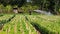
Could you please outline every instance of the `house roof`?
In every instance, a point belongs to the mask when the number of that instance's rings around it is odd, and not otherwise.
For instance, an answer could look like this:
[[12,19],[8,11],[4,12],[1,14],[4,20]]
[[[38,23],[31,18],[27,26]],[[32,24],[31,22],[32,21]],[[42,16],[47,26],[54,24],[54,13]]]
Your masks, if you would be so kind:
[[17,8],[12,8],[15,9],[19,9]]

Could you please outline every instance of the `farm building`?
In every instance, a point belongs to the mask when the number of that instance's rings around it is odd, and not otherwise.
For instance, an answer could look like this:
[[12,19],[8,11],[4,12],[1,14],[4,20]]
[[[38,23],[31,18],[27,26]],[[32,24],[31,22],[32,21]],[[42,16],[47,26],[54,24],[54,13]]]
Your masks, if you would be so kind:
[[20,8],[13,8],[13,12],[16,13],[23,13],[23,10]]
[[18,13],[18,8],[13,8],[13,12],[16,13]]

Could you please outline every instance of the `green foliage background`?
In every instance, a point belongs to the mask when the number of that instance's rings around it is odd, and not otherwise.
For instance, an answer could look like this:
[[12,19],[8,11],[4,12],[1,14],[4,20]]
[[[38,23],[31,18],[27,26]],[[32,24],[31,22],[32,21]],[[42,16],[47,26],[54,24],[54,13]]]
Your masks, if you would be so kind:
[[[35,10],[33,9],[38,9],[42,10],[49,11],[54,14],[60,14],[60,0],[52,0],[54,1],[50,0],[31,0],[31,2],[27,2],[26,0],[1,0],[0,3],[1,7],[2,5],[1,9],[4,11],[3,9],[6,9],[7,12],[8,10],[8,12],[12,10],[15,5],[18,7],[16,8],[21,8],[26,12],[29,10],[27,9]],[[8,8],[9,9],[7,9],[7,8]],[[12,8],[12,9],[11,10],[11,8]]]

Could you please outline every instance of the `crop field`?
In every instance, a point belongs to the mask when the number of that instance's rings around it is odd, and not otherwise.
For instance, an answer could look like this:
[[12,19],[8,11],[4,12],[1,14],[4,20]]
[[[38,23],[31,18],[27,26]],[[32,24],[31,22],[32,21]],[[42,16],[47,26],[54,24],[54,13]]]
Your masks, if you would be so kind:
[[3,14],[3,16],[0,16],[0,34],[60,34],[60,16],[56,16],[52,15],[48,16],[50,15],[27,15],[13,14]]
[[36,27],[40,30],[42,34],[60,34],[60,16],[56,16],[50,15],[52,16],[43,15],[31,16],[27,15],[29,16],[27,17],[30,22],[32,25],[36,25]]
[[[12,19],[10,20],[12,21],[10,21],[5,24],[2,23],[3,24],[3,27],[1,31],[0,30],[0,34],[38,34],[35,28],[27,21],[23,15],[15,15],[16,16]],[[3,15],[5,16],[0,17],[1,21],[2,20],[8,19],[9,21],[9,17],[10,18],[14,15]],[[3,18],[4,17],[6,18]],[[1,18],[2,18],[3,19],[1,19]],[[1,24],[0,25],[2,26]]]

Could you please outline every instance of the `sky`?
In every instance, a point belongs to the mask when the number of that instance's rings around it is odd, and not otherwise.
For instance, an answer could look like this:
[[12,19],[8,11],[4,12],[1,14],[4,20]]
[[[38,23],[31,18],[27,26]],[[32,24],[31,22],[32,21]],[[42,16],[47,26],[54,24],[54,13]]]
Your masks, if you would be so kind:
[[27,2],[30,2],[32,0],[27,0]]

